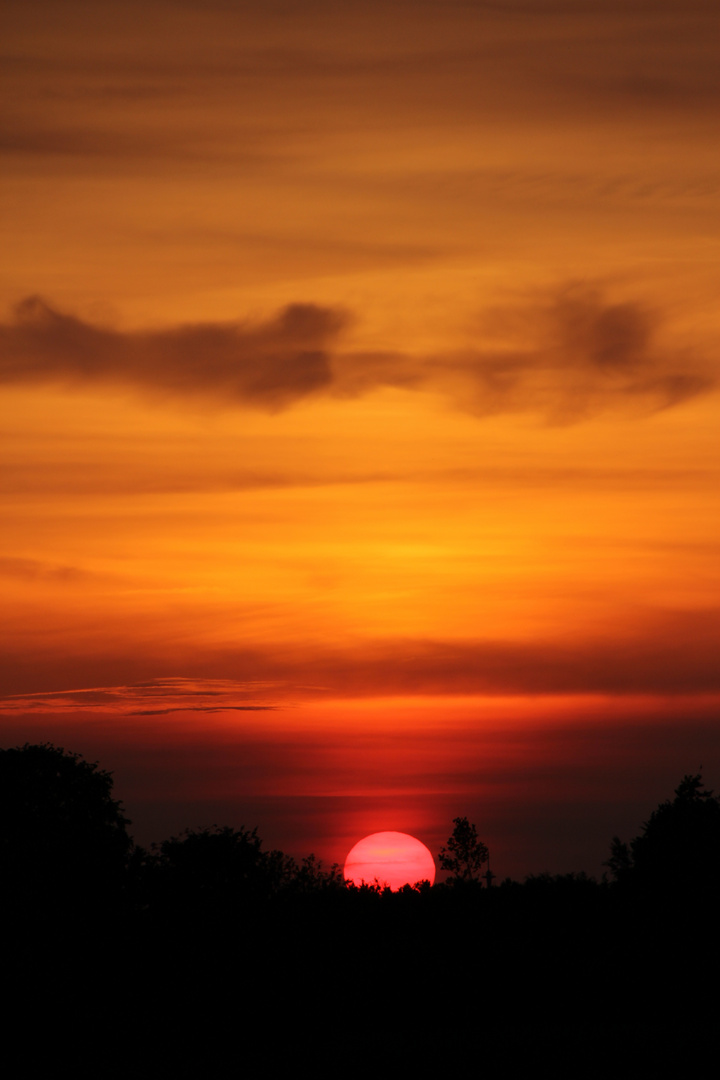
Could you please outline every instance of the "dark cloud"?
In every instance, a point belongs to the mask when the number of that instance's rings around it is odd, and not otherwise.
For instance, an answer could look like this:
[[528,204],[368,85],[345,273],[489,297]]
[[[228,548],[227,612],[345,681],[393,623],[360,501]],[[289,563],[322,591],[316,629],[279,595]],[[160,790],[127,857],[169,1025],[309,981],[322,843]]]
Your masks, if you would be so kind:
[[54,382],[73,387],[103,382],[130,385],[158,395],[207,398],[230,404],[246,404],[273,412],[326,387],[331,383],[328,348],[345,324],[347,317],[340,312],[308,304],[291,305],[265,323],[211,323],[182,326],[167,330],[125,333],[95,326],[76,317],[58,312],[38,297],[30,297],[17,306],[13,322],[0,327],[0,382]]
[[[165,160],[174,168],[179,157],[186,161],[206,162],[213,148],[207,134],[201,131],[193,132],[184,139],[178,134],[173,138],[165,131],[133,131],[120,127],[116,130],[87,123],[83,126],[68,120],[67,124],[48,127],[42,121],[6,120],[0,130],[0,157],[14,158],[18,156],[54,158],[80,157],[93,161],[105,162],[115,170],[126,171],[139,161],[147,173],[149,167]],[[292,153],[285,152],[266,136],[253,130],[244,131],[233,147],[232,159],[235,166],[254,170],[292,161]]]
[[133,17],[117,5],[89,21],[85,4],[72,0],[60,5],[41,0],[36,5],[18,5],[7,27],[3,66],[8,82],[6,135],[0,135],[0,152],[85,158],[84,168],[108,158],[117,169],[158,167],[158,159],[230,161],[271,166],[276,154],[287,168],[288,132],[303,157],[313,152],[307,132],[360,131],[427,121],[448,127],[492,118],[555,126],[569,118],[609,117],[621,125],[657,120],[666,127],[668,113],[714,118],[719,96],[716,5],[704,0],[687,3],[491,3],[413,2],[280,5],[205,4],[145,2]]
[[571,284],[536,302],[519,304],[489,313],[478,328],[479,346],[453,352],[422,356],[398,351],[340,352],[339,336],[350,320],[346,313],[310,304],[293,304],[263,323],[204,323],[153,331],[123,332],[93,325],[74,316],[59,312],[35,296],[18,304],[13,321],[0,326],[0,381],[7,383],[53,382],[72,387],[104,383],[129,386],[152,395],[278,411],[314,394],[356,397],[383,386],[438,391],[455,405],[478,415],[534,411],[555,422],[572,422],[611,408],[647,412],[674,406],[711,389],[716,384],[709,367],[688,350],[669,349],[656,342],[660,321],[657,314],[634,302],[609,302],[597,288]]

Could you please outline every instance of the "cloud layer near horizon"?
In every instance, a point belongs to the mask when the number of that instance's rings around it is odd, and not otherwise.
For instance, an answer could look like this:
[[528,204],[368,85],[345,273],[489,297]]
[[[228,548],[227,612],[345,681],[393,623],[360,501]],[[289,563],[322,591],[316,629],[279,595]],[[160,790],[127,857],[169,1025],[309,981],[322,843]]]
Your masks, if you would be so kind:
[[[608,630],[578,639],[574,635],[522,640],[482,637],[458,641],[407,636],[390,640],[355,640],[334,645],[296,642],[246,644],[164,649],[160,641],[139,656],[119,643],[114,653],[100,641],[94,650],[87,647],[83,655],[58,643],[53,652],[24,657],[10,649],[0,665],[3,684],[19,693],[0,696],[0,711],[42,708],[47,694],[51,708],[80,709],[106,703],[122,711],[156,707],[159,698],[171,697],[159,705],[190,708],[198,703],[177,678],[158,680],[149,674],[164,669],[192,671],[203,696],[207,696],[208,679],[214,688],[220,674],[232,670],[241,682],[221,687],[224,700],[238,708],[238,685],[249,688],[250,705],[283,703],[289,701],[423,696],[600,694],[615,697],[636,694],[652,695],[719,694],[720,617],[717,605],[693,611],[669,610],[646,614],[612,635]],[[114,688],[107,700],[66,688],[126,673],[139,680],[120,697]],[[28,672],[39,663],[44,673],[43,690],[28,697],[20,692],[30,682]],[[209,706],[222,703],[202,701]]]
[[341,351],[340,338],[352,320],[346,312],[313,304],[292,304],[263,322],[203,323],[146,331],[118,331],[58,311],[39,297],[29,297],[16,306],[12,320],[0,326],[0,381],[9,384],[57,383],[71,388],[102,384],[128,387],[156,398],[175,398],[277,411],[316,394],[356,397],[384,386],[438,391],[460,407],[478,415],[530,411],[560,422],[627,405],[646,411],[672,406],[710,390],[716,383],[707,366],[689,351],[679,352],[656,344],[658,317],[635,302],[608,302],[599,290],[585,285],[568,285],[541,300],[494,311],[484,321],[478,345],[442,354],[419,356],[396,351]]
[[617,700],[609,713],[605,702],[575,698],[563,712],[555,699],[538,701],[532,718],[483,701],[451,703],[411,710],[417,723],[411,730],[390,730],[371,712],[360,713],[347,725],[341,705],[318,729],[312,707],[305,708],[293,731],[277,729],[288,711],[204,715],[201,725],[186,717],[128,714],[109,718],[101,703],[82,711],[46,702],[47,711],[3,716],[5,745],[51,740],[94,760],[115,774],[115,796],[124,802],[136,841],[147,845],[191,827],[214,822],[257,827],[264,842],[300,857],[313,850],[329,861],[340,860],[360,837],[389,826],[418,835],[436,852],[448,836],[453,815],[467,814],[493,849],[502,876],[584,869],[599,874],[613,834],[634,836],[651,808],[670,794],[684,773],[704,768],[708,787],[717,787],[718,726],[714,721],[714,703],[698,700]]

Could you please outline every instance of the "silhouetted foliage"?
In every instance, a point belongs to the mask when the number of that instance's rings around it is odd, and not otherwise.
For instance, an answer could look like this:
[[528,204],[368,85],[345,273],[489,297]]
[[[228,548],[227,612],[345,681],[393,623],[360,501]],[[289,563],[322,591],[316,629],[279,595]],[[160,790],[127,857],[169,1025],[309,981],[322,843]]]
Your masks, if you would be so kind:
[[302,859],[299,866],[294,864],[291,869],[289,884],[295,891],[303,893],[312,893],[330,890],[342,889],[346,887],[342,867],[334,862],[328,869],[324,868],[322,861],[317,859],[313,853]]
[[55,909],[64,904],[85,907],[120,892],[127,857],[132,845],[121,804],[111,797],[113,781],[111,774],[84,760],[81,755],[47,744],[25,746],[0,751],[0,855],[5,899],[15,903],[52,905]]
[[720,888],[720,799],[704,788],[701,774],[685,776],[675,791],[675,798],[661,803],[644,824],[642,833],[627,844],[615,836],[612,841],[610,858],[605,862],[618,882],[666,891],[671,888],[691,890]]
[[525,886],[530,890],[536,890],[547,889],[568,894],[576,894],[580,891],[594,890],[598,888],[597,880],[589,876],[584,872],[571,872],[569,873],[552,875],[548,873],[543,873],[535,875],[530,875],[525,878]]
[[[298,863],[279,851],[264,852],[256,829],[217,827],[186,831],[148,852],[130,847],[120,806],[112,800],[110,775],[55,747],[27,747],[0,755],[2,870],[15,858],[16,878],[30,884],[37,902],[30,921],[5,920],[12,931],[3,944],[3,973],[23,1016],[42,1017],[51,1072],[69,1030],[81,1031],[78,1047],[94,1039],[93,1071],[109,1077],[225,1075],[297,1070],[297,1049],[321,1016],[329,1056],[344,1061],[350,1045],[357,1072],[383,1065],[399,1072],[446,1068],[447,1041],[427,1042],[427,1029],[490,1031],[487,1065],[521,1073],[551,1062],[565,1075],[617,1071],[617,1061],[631,1062],[634,1072],[661,1071],[668,1061],[686,1070],[689,1047],[695,1064],[716,1019],[717,903],[703,904],[693,892],[688,903],[650,904],[677,872],[679,849],[707,868],[717,856],[718,802],[696,777],[685,777],[673,801],[660,806],[631,845],[613,844],[619,870],[655,883],[645,891],[612,887],[581,874],[534,875],[521,884],[507,879],[493,890],[461,886],[479,880],[489,854],[467,818],[457,818],[439,862],[456,887],[407,886],[395,892],[377,885],[347,886],[339,866],[325,867],[312,855]],[[47,841],[49,820],[66,821],[62,836],[83,836],[83,859],[59,861],[63,868],[80,867],[69,908],[43,856],[39,875],[17,873],[20,858],[41,850],[40,841],[24,849],[33,816],[46,824],[34,832]],[[114,887],[135,898],[113,918],[70,920],[85,884],[98,879],[97,850],[107,850],[106,830],[112,838]],[[97,832],[72,826],[88,782],[89,820],[106,822]],[[47,933],[48,918],[59,906],[64,919]],[[644,865],[661,866],[660,877],[645,876]],[[58,1031],[48,1040],[46,1027],[55,1017]],[[23,1067],[33,1045],[22,1043]]]
[[489,855],[488,847],[478,839],[476,827],[468,821],[467,817],[454,818],[454,830],[445,847],[441,849],[439,857],[441,870],[451,875],[450,880],[455,883],[479,882],[481,868],[487,862]]
[[266,892],[266,857],[261,848],[261,843],[256,830],[236,829],[229,827],[213,826],[199,829],[188,829],[181,836],[168,839],[158,846],[158,865],[165,883],[166,891],[185,901],[214,903],[229,896],[236,901],[239,896]]
[[608,867],[616,881],[626,881],[633,867],[633,858],[628,844],[615,835],[611,842],[611,853],[609,858],[605,861],[604,865]]

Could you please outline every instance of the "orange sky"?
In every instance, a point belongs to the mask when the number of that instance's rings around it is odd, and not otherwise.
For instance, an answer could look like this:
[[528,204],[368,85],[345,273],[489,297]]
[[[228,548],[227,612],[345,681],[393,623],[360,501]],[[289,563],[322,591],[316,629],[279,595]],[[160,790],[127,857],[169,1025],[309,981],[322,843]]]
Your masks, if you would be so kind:
[[0,374],[3,384],[3,745],[46,739],[101,759],[145,842],[212,820],[253,827],[272,845],[340,861],[366,831],[413,832],[436,852],[460,814],[476,822],[498,874],[599,868],[613,832],[632,832],[687,771],[720,786],[720,550],[718,400],[720,185],[718,6],[701,0],[464,3],[442,0],[235,3],[150,0],[95,5],[80,0],[5,4]]

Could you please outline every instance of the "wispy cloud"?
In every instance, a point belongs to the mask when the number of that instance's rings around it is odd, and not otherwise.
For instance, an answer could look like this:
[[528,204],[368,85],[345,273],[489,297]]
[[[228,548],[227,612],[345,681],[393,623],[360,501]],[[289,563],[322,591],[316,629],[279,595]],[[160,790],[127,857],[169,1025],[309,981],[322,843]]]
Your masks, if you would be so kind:
[[689,351],[678,352],[658,342],[661,321],[657,314],[634,302],[611,303],[594,287],[570,284],[535,302],[522,302],[488,313],[478,331],[479,347],[421,358],[392,354],[363,354],[339,359],[335,387],[355,395],[382,384],[408,388],[433,388],[446,394],[455,405],[478,415],[519,412],[538,412],[552,422],[572,422],[603,411],[618,409],[644,413],[671,407],[710,390],[717,381],[709,366]]
[[72,586],[91,577],[87,571],[72,566],[51,564],[40,560],[1,556],[0,561],[0,576],[18,579],[27,582],[65,584]]
[[[17,695],[13,694],[0,697],[0,712],[39,711],[80,713],[87,710],[107,710],[118,715],[133,716],[157,716],[180,712],[217,713],[225,710],[245,712],[275,711],[278,705],[244,702],[239,699],[267,694],[271,684],[259,682],[241,682],[224,679],[193,679],[182,677],[152,679],[132,684],[107,687],[94,687]],[[153,708],[154,703],[165,703]]]
[[[210,650],[173,650],[175,668],[209,674],[195,679],[145,680],[126,686],[92,688],[90,681],[98,670],[128,671],[143,665],[161,669],[171,663],[160,645],[136,658],[55,656],[54,668],[88,680],[89,689],[5,696],[0,702],[0,711],[46,710],[50,712],[106,709],[115,714],[136,714],[140,711],[201,711],[317,700],[462,695],[667,695],[720,693],[720,671],[716,660],[720,649],[720,610],[710,607],[692,612],[655,610],[612,633],[517,641],[488,638],[460,641],[406,637],[393,640],[358,640],[333,646],[262,642],[252,649],[226,646]],[[214,679],[209,673],[230,669],[238,674],[235,680]],[[17,681],[18,658],[9,657],[6,666]]]

